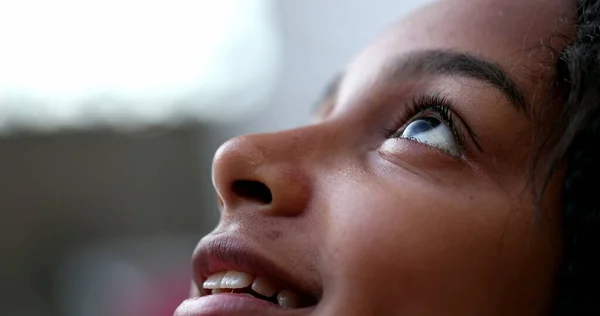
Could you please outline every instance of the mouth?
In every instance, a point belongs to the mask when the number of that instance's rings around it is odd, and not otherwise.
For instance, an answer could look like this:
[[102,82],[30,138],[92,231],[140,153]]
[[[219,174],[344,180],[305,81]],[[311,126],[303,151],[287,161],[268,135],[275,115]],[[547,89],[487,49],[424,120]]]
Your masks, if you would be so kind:
[[291,285],[282,287],[277,285],[283,282],[272,281],[267,277],[254,275],[248,272],[236,271],[230,270],[216,273],[209,276],[203,283],[203,290],[206,294],[202,296],[227,293],[232,294],[242,294],[274,304],[286,309],[294,309],[312,306],[316,303],[316,299],[310,295],[293,289]]
[[319,301],[321,295],[320,285],[315,282],[308,281],[310,277],[295,274],[284,265],[278,265],[240,239],[231,237],[211,236],[203,239],[198,246],[193,256],[194,278],[199,290],[199,297],[190,299],[180,306],[176,315],[194,316],[217,315],[304,315],[309,313]]

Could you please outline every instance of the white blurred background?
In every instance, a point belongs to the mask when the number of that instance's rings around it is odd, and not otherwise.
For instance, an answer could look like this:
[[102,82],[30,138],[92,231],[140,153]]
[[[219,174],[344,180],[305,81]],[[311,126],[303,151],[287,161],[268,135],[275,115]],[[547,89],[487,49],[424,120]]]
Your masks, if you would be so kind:
[[[91,125],[132,126],[142,127],[148,124],[177,123],[185,118],[197,120],[218,120],[238,118],[265,103],[275,84],[275,78],[279,73],[281,45],[275,20],[273,2],[269,0],[228,0],[210,1],[176,0],[167,1],[115,0],[96,1],[90,0],[22,0],[0,2],[0,40],[3,45],[0,65],[0,111],[4,114],[0,120],[0,128],[21,127],[46,130],[67,127],[87,127]],[[227,112],[214,104],[227,105]]]
[[398,17],[423,4],[426,0],[283,0],[156,1],[118,0],[0,0],[0,216],[0,251],[0,314],[26,316],[168,316],[188,292],[190,272],[189,257],[195,243],[215,226],[218,217],[210,180],[210,165],[213,152],[225,139],[242,133],[268,131],[297,126],[308,121],[310,109],[330,78],[352,57]]

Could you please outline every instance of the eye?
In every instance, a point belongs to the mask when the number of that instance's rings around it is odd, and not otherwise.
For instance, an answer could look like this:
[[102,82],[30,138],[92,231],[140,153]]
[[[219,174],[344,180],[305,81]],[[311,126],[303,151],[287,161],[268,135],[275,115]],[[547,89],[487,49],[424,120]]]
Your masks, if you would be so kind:
[[423,117],[414,120],[406,126],[398,138],[410,139],[439,149],[445,151],[454,156],[461,157],[461,151],[452,129],[445,123],[436,117],[435,117]]

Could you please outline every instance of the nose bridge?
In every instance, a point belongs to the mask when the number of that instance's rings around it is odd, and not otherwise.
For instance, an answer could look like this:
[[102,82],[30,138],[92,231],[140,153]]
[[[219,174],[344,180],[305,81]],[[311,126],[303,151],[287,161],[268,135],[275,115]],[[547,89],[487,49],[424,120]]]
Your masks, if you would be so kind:
[[[213,162],[213,183],[221,200],[224,210],[229,212],[250,205],[259,200],[262,204],[260,209],[268,209],[271,214],[288,216],[295,215],[303,211],[310,199],[317,164],[321,163],[331,151],[332,148],[327,148],[326,133],[318,126],[310,126],[296,129],[273,133],[246,135],[235,138],[225,143],[218,149]],[[239,190],[241,184],[245,184],[248,189],[253,192],[249,195]],[[257,199],[259,190],[264,198],[268,194],[269,198]]]
[[278,163],[293,162],[298,164],[320,152],[318,149],[321,140],[315,131],[319,127],[313,126],[271,133],[259,134],[243,136],[240,141],[244,142],[248,145],[253,146],[256,155],[261,157],[265,162]]
[[245,168],[255,169],[263,165],[269,164],[274,165],[287,164],[302,165],[308,163],[309,160],[320,160],[327,156],[326,152],[334,149],[335,144],[324,145],[328,138],[324,130],[317,126],[309,126],[301,128],[271,133],[253,134],[245,135],[234,138],[223,144],[217,151],[214,158],[215,163],[226,156],[232,155],[239,165]]
[[279,135],[276,133],[270,135],[277,138],[273,141],[283,141],[285,145],[280,148],[285,151],[283,154],[292,156],[292,160],[295,160],[300,163],[324,162],[329,157],[333,157],[335,152],[339,152],[345,144],[341,137],[337,137],[340,132],[339,128],[334,124],[328,124],[322,123],[317,125],[312,125],[300,128],[288,130],[283,132]]

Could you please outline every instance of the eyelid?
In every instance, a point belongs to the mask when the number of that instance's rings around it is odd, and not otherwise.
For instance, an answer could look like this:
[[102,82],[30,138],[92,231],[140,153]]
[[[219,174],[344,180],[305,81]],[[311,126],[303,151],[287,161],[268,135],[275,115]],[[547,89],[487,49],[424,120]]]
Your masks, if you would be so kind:
[[[464,137],[456,124],[451,116],[452,115],[447,108],[431,108],[425,109],[420,112],[414,116],[401,128],[394,134],[394,138],[399,138],[405,132],[407,127],[411,124],[421,119],[429,117],[434,117],[439,120],[442,124],[446,125],[451,132],[461,153],[465,155],[466,147]],[[442,112],[447,112],[444,114],[440,113]],[[436,148],[442,150],[444,149],[438,148]]]
[[[401,135],[405,128],[417,119],[433,115],[435,115],[441,122],[449,127],[457,141],[462,153],[467,155],[467,143],[465,137],[465,132],[469,135],[478,150],[483,153],[483,151],[478,141],[478,137],[468,125],[453,109],[453,105],[443,92],[439,91],[435,91],[432,93],[416,96],[402,108],[406,110],[395,120],[393,129],[384,129],[386,138],[393,138],[398,132]],[[428,112],[432,114],[427,115]]]

